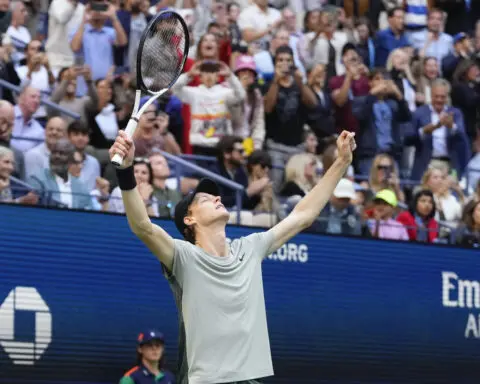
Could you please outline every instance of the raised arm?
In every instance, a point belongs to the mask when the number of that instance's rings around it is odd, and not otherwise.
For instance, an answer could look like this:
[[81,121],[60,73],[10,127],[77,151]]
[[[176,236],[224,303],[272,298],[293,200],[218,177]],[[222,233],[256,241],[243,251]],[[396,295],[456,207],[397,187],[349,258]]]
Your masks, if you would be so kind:
[[172,271],[174,252],[174,244],[173,239],[168,233],[158,226],[152,223],[149,217],[143,200],[136,186],[132,165],[135,151],[133,143],[122,130],[116,140],[109,152],[111,159],[117,153],[122,155],[125,159],[121,169],[117,169],[117,176],[129,225],[132,231],[150,250],[168,270]]
[[336,186],[340,180],[345,174],[352,161],[353,151],[356,147],[354,137],[354,133],[343,131],[337,140],[338,158],[312,190],[305,196],[300,201],[286,218],[269,230],[273,233],[274,239],[269,254],[277,249],[297,234],[310,226],[318,216],[330,198]]

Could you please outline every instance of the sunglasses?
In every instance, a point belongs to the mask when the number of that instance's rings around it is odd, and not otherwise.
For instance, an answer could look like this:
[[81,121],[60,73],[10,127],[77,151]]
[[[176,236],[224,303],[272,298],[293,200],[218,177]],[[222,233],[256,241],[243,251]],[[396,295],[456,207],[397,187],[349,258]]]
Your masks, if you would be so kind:
[[142,157],[135,157],[134,160],[134,164],[139,163],[143,163],[150,164],[150,160],[148,158]]
[[393,167],[389,165],[388,166],[384,165],[378,165],[377,168],[377,170],[387,170],[385,171],[392,170],[393,168]]

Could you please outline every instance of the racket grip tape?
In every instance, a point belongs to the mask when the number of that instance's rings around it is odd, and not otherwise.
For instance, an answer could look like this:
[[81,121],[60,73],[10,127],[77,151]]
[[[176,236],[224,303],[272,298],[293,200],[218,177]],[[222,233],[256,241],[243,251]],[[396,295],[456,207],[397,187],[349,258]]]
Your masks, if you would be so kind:
[[[125,132],[130,139],[132,138],[135,131],[138,123],[138,119],[132,117],[129,121],[125,130]],[[116,168],[120,167],[123,163],[124,158],[119,154],[115,154],[111,160],[111,162]]]

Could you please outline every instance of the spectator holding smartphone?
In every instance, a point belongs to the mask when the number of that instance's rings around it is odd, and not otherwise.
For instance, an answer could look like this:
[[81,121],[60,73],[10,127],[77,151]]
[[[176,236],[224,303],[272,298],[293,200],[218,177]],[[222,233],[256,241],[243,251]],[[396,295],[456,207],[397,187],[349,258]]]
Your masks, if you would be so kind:
[[[95,81],[106,77],[113,64],[113,46],[125,46],[127,43],[127,37],[124,30],[117,17],[116,13],[116,9],[113,4],[101,0],[89,2],[85,10],[82,22],[76,31],[70,37],[71,41],[70,44],[73,52],[77,55],[83,56],[86,64],[92,69],[92,79]],[[105,25],[108,19],[112,22],[113,28]]]
[[373,195],[384,189],[389,189],[394,192],[398,201],[403,202],[405,201],[405,195],[400,185],[400,180],[397,167],[393,158],[387,154],[377,154],[374,159],[369,173],[369,187]]

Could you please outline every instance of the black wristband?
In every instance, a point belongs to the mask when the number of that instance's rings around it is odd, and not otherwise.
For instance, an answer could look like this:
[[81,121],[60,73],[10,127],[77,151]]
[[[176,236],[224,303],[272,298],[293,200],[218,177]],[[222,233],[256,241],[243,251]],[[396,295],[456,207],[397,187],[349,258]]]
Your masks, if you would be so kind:
[[119,188],[124,191],[128,191],[134,189],[136,186],[136,179],[135,181],[133,166],[129,166],[129,167],[122,169],[116,169],[116,172]]

